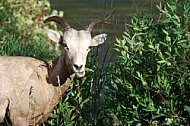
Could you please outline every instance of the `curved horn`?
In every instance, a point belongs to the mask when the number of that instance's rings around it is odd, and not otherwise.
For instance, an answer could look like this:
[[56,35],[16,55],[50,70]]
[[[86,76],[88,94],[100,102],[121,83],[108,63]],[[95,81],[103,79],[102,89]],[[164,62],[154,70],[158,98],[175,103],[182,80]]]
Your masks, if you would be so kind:
[[115,10],[113,10],[112,13],[105,18],[103,18],[97,19],[91,22],[86,29],[88,31],[92,31],[93,28],[96,24],[101,23],[107,24],[111,24],[111,22],[106,21],[114,14]]
[[53,21],[58,23],[59,24],[66,30],[70,28],[70,25],[62,18],[58,16],[50,16],[52,17],[48,17],[45,21],[44,19],[44,23],[47,23]]
[[100,18],[101,19],[97,19],[91,22],[86,29],[86,30],[91,31],[92,31],[93,27],[97,24],[99,23],[110,24],[110,22],[107,22],[106,19]]

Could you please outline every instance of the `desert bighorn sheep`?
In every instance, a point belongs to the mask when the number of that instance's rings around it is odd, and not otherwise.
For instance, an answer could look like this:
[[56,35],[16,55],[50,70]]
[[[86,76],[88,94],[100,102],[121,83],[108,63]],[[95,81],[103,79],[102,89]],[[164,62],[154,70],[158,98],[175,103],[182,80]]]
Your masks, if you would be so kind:
[[62,95],[68,88],[75,74],[80,77],[85,76],[85,68],[86,58],[91,46],[96,46],[103,43],[106,38],[106,34],[100,34],[92,38],[91,35],[91,31],[94,25],[98,23],[106,23],[105,19],[99,19],[92,21],[88,27],[84,30],[78,31],[70,27],[70,25],[62,18],[57,16],[53,16],[48,18],[43,22],[47,23],[53,21],[61,25],[64,29],[64,35],[62,36],[57,32],[51,29],[47,31],[49,38],[55,42],[58,42],[64,48],[62,53],[60,57],[49,65],[45,62],[38,60],[34,58],[26,57],[22,57],[4,56],[0,57],[0,122],[3,122],[4,118],[7,117],[9,118],[13,126],[19,126],[38,125],[47,119],[50,114],[57,103],[59,99]]

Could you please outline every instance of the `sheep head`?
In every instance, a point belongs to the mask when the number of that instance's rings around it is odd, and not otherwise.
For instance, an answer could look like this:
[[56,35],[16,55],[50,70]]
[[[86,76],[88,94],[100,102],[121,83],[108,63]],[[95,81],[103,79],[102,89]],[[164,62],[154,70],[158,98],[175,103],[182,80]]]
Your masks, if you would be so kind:
[[67,58],[66,61],[68,65],[66,66],[70,66],[72,70],[77,76],[82,77],[85,75],[85,70],[86,58],[92,46],[97,46],[103,43],[106,39],[107,34],[99,34],[92,38],[91,36],[91,32],[95,24],[100,23],[105,23],[107,22],[103,19],[97,19],[91,22],[86,29],[78,31],[70,27],[70,25],[62,18],[58,16],[53,16],[48,18],[43,22],[46,23],[53,21],[56,22],[62,26],[64,30],[64,32],[63,36],[58,33],[57,31],[50,29],[47,32],[47,34],[52,41],[60,43],[64,49],[64,53],[65,53]]

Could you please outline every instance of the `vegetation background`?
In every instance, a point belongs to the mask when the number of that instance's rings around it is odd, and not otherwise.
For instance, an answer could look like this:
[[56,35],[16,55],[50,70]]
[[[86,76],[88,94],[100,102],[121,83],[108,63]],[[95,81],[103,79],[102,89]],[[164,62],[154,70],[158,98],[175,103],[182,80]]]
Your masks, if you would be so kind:
[[[98,63],[98,49],[93,49],[87,60],[87,72],[85,78],[76,78],[53,111],[48,120],[41,125],[43,126],[47,125],[54,126],[65,126],[82,125],[89,126],[93,125],[97,126],[118,125],[149,125],[153,126],[162,125],[186,125],[190,124],[190,46],[190,4],[189,0],[163,0],[160,5],[156,6],[158,13],[156,21],[152,15],[142,12],[133,17],[130,22],[126,22],[126,29],[123,33],[120,38],[115,38],[114,49],[119,52],[119,56],[115,62],[111,62],[106,65]],[[53,15],[58,15],[63,16],[63,12],[51,11],[48,0],[32,0],[28,1],[22,0],[4,0],[0,2],[0,55],[16,55],[29,56],[44,60],[48,60],[53,59],[58,56],[60,52],[57,45],[53,45],[47,37],[45,32],[49,26],[44,26],[43,21],[46,17]],[[5,123],[0,125],[10,125],[5,118]],[[52,25],[53,29],[57,29],[56,25]]]

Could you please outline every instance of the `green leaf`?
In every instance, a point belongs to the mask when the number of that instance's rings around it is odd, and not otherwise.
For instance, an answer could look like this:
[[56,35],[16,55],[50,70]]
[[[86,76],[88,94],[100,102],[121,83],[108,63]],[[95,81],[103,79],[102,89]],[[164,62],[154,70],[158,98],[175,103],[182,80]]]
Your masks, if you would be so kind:
[[187,110],[190,116],[190,106],[185,105],[184,107],[186,110],[186,112]]
[[163,60],[161,61],[156,61],[160,64],[167,63],[167,61]]
[[94,72],[94,70],[86,67],[85,70],[88,72]]

